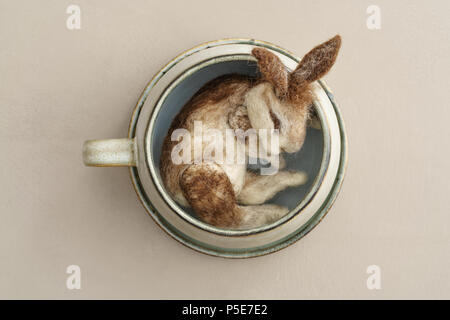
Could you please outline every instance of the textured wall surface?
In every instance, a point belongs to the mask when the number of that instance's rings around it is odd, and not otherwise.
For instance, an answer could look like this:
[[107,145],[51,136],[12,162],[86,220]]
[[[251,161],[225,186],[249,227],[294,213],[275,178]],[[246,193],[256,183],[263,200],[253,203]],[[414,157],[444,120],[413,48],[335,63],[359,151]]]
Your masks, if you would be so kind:
[[[447,99],[449,85],[450,26],[448,1],[294,1],[101,1],[0,1],[0,298],[272,298],[276,299],[339,298],[450,298],[450,188],[449,165],[450,109]],[[184,247],[165,234],[146,213],[136,197],[126,168],[85,168],[81,160],[81,145],[88,138],[125,138],[132,110],[147,81],[169,60],[184,50],[206,41],[231,37],[251,37],[275,43],[301,56],[314,46],[337,33],[342,34],[343,46],[337,64],[325,80],[333,90],[342,110],[349,136],[349,166],[343,188],[334,206],[323,222],[299,243],[272,255],[248,260],[229,260],[202,255]],[[67,290],[66,285],[66,267],[73,264],[81,266],[81,290]],[[81,7],[81,30],[70,30],[66,28],[67,8],[72,3]],[[366,269],[370,264],[381,267],[381,290],[368,290]],[[368,30],[366,8],[375,3],[381,10],[381,30]]]

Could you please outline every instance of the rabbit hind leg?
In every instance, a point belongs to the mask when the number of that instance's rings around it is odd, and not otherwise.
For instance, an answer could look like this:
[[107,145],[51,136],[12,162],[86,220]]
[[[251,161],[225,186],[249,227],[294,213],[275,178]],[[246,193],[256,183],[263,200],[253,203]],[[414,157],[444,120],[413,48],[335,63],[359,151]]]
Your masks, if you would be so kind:
[[237,204],[236,197],[231,183],[227,175],[220,166],[213,163],[207,163],[205,164],[195,164],[188,167],[183,173],[180,179],[180,185],[184,195],[191,206],[202,221],[217,227],[232,229],[249,229],[261,226],[275,221],[289,212],[287,208],[273,204],[242,206]]
[[207,223],[218,227],[229,228],[238,228],[242,220],[242,212],[237,205],[233,187],[227,175],[221,167],[213,163],[191,164],[183,173],[180,178],[180,186],[185,197],[200,219]]
[[307,180],[307,176],[305,172],[281,171],[273,175],[259,175],[248,171],[245,177],[245,183],[242,190],[237,197],[237,199],[240,204],[251,205],[262,204],[274,197],[279,192],[288,187],[303,185]]

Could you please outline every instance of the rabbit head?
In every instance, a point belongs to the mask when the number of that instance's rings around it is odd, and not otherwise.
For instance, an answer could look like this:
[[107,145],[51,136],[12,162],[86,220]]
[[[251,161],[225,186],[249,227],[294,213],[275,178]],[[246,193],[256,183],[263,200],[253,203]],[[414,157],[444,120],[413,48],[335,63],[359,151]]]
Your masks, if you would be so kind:
[[258,65],[263,81],[252,88],[246,93],[245,98],[249,121],[254,129],[279,129],[279,142],[280,152],[286,152],[290,153],[297,152],[302,146],[305,138],[307,121],[309,116],[309,109],[312,103],[312,92],[311,83],[319,79],[329,71],[335,62],[341,43],[341,39],[339,35],[319,45],[306,54],[294,71],[289,72],[278,57],[270,51],[259,47],[253,49],[252,54],[257,60]]

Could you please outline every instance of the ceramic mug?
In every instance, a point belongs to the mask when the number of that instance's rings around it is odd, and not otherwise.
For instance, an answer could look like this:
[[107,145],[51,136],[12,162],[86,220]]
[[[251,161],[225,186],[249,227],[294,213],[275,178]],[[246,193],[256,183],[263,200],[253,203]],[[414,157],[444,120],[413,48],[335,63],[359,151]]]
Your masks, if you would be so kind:
[[287,156],[288,167],[307,172],[309,177],[308,183],[300,187],[283,191],[271,201],[289,207],[290,211],[287,215],[275,222],[258,228],[247,230],[233,230],[217,228],[201,221],[188,209],[180,207],[165,190],[159,171],[159,163],[163,141],[175,116],[189,99],[207,82],[221,75],[235,73],[257,76],[258,72],[256,61],[251,54],[253,47],[264,47],[277,55],[288,69],[294,70],[300,60],[288,51],[269,43],[251,39],[225,39],[206,43],[184,52],[171,61],[153,77],[142,93],[132,115],[127,139],[87,140],[83,147],[83,161],[88,166],[130,166],[131,178],[138,197],[149,214],[164,231],[183,244],[200,252],[216,256],[235,258],[253,257],[270,253],[281,249],[300,239],[319,223],[330,209],[341,187],[346,167],[347,157],[347,144],[344,124],[338,107],[329,88],[321,80],[314,83],[314,112],[315,125],[309,128],[303,148],[296,154]]

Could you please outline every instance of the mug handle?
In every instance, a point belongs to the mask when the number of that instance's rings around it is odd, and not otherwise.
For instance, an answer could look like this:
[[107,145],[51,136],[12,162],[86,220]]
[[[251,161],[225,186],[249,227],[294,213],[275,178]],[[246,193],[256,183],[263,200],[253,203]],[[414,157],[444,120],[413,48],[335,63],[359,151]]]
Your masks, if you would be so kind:
[[115,139],[93,140],[85,141],[83,145],[83,161],[86,166],[104,167],[131,166],[137,166],[137,162],[136,139],[128,139]]

